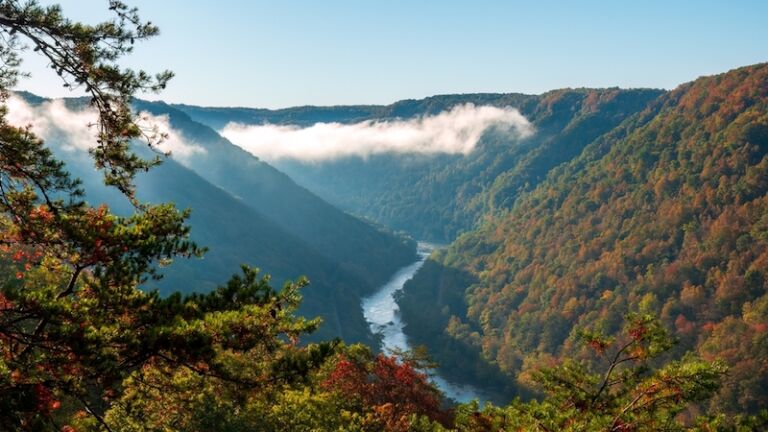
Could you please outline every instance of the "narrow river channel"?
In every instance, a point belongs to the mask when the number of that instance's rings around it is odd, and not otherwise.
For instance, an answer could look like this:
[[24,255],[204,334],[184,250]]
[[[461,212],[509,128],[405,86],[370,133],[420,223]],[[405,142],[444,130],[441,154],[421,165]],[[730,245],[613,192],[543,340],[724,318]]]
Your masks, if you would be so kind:
[[[404,324],[400,316],[399,309],[394,297],[422,266],[431,252],[435,249],[434,245],[418,242],[418,261],[402,268],[395,273],[390,280],[369,297],[363,298],[362,302],[363,314],[370,326],[372,332],[382,336],[382,347],[385,352],[393,349],[408,350],[410,346],[406,336],[403,331]],[[479,390],[471,386],[452,383],[443,378],[439,374],[433,373],[430,378],[448,397],[460,402],[466,402],[476,398],[483,403],[486,399]]]

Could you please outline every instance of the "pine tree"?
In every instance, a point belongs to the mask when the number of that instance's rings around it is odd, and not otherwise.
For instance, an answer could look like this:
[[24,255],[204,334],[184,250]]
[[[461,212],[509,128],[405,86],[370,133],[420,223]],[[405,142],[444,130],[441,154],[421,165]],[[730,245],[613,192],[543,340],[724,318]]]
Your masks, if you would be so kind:
[[[185,372],[201,377],[215,377],[247,388],[297,378],[330,353],[331,344],[300,348],[294,344],[301,334],[313,330],[319,322],[293,317],[303,280],[275,291],[254,269],[246,268],[226,285],[207,295],[161,297],[138,289],[147,279],[162,277],[158,269],[177,256],[196,257],[205,251],[189,240],[188,213],[168,204],[146,205],[134,199],[133,176],[156,165],[161,159],[143,160],[130,150],[140,140],[154,149],[164,137],[154,131],[141,128],[130,104],[135,92],[161,90],[172,75],[169,71],[154,75],[119,67],[116,60],[133,49],[135,43],[158,34],[158,28],[140,20],[137,11],[116,0],[108,3],[115,18],[92,26],[66,19],[58,6],[44,7],[33,1],[0,1],[0,96],[4,102],[22,72],[20,54],[28,46],[47,59],[66,87],[79,87],[90,95],[90,107],[98,113],[92,156],[107,182],[131,198],[136,210],[130,217],[115,216],[106,206],[92,207],[85,203],[80,186],[29,128],[17,128],[6,121],[7,107],[0,111],[0,313],[0,430],[71,430],[73,422],[101,430],[114,430],[105,416],[127,386],[151,372],[174,375]],[[248,368],[237,367],[248,358]]]

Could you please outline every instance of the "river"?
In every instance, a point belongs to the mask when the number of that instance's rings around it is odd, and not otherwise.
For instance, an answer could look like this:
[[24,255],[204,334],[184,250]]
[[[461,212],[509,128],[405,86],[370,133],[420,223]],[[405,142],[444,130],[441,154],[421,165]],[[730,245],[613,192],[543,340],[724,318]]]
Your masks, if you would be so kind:
[[[418,260],[413,263],[398,270],[387,283],[383,285],[373,294],[363,299],[362,304],[363,314],[369,325],[372,332],[382,337],[382,349],[386,352],[394,349],[405,350],[411,349],[403,330],[404,324],[399,313],[399,308],[394,297],[422,266],[431,252],[435,249],[435,246],[424,242],[418,242]],[[481,391],[469,385],[462,385],[450,382],[433,371],[430,375],[432,382],[436,384],[446,396],[460,402],[467,402],[474,399],[484,402],[487,398],[483,396]]]

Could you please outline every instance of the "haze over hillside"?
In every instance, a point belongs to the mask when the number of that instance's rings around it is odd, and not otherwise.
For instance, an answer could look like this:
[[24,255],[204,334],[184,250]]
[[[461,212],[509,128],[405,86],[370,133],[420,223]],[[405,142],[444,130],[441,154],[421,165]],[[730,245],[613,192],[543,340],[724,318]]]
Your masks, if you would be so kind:
[[347,431],[352,432],[763,432],[768,430],[768,66],[766,52],[768,4],[750,0],[650,2],[411,2],[107,0],[0,0],[0,431],[75,432]]
[[[338,206],[423,239],[453,244],[430,259],[403,291],[400,304],[409,337],[430,347],[448,375],[465,382],[494,382],[499,393],[527,392],[520,384],[497,378],[504,371],[514,378],[546,355],[575,354],[573,326],[601,326],[613,332],[626,310],[636,310],[658,314],[681,338],[678,354],[696,348],[701,355],[722,358],[719,332],[728,327],[748,340],[754,337],[743,314],[761,307],[765,286],[761,227],[765,156],[764,111],[767,66],[759,64],[684,85],[672,92],[646,89],[562,89],[539,95],[504,94],[448,95],[384,106],[306,107],[274,111],[240,108],[206,108],[178,106],[192,117],[217,128],[243,148],[266,157],[301,184]],[[758,389],[765,377],[724,388],[718,401],[734,408],[742,401],[755,410],[764,406]],[[766,354],[753,342],[741,346],[746,355],[765,360]],[[704,252],[713,245],[711,224],[721,224],[717,252]],[[446,121],[452,126],[434,128],[450,134],[449,139],[430,130],[430,125]],[[495,122],[477,114],[480,109],[500,115]],[[401,147],[387,145],[391,136],[404,136]],[[706,261],[728,255],[737,261]],[[501,116],[505,111],[521,116],[515,120]],[[708,199],[707,184],[719,190]],[[754,372],[755,364],[734,369]]]
[[[285,153],[272,162],[305,187],[344,209],[405,231],[420,239],[446,243],[473,226],[480,215],[496,207],[506,208],[513,202],[518,190],[529,188],[542,179],[548,170],[578,153],[583,145],[615,126],[661,93],[657,90],[569,89],[549,92],[541,96],[514,94],[445,95],[375,107],[332,107],[311,109],[306,107],[276,111],[178,106],[197,120],[234,134],[233,142],[257,154],[255,147],[288,147]],[[298,136],[318,149],[304,157],[295,157],[291,146],[281,142]],[[381,145],[388,140],[399,140],[399,147]],[[275,149],[266,154],[276,156]]]
[[[613,332],[623,311],[636,309],[660,315],[682,337],[678,355],[690,348],[710,356],[720,351],[707,341],[725,324],[738,334],[742,307],[754,316],[766,282],[760,266],[763,247],[759,225],[765,135],[759,113],[765,97],[765,65],[759,65],[696,81],[671,92],[649,89],[562,89],[539,95],[509,94],[445,95],[382,106],[304,107],[274,111],[242,108],[210,108],[139,101],[134,105],[168,137],[159,149],[173,153],[159,169],[138,178],[140,198],[152,202],[171,201],[192,209],[193,238],[212,249],[201,263],[183,260],[173,264],[158,286],[207,291],[240,261],[253,261],[280,280],[309,274],[314,286],[307,290],[301,313],[326,320],[317,338],[339,335],[350,341],[376,342],[361,315],[360,298],[374,291],[394,270],[414,260],[412,241],[391,235],[380,227],[388,227],[419,239],[451,244],[428,260],[398,297],[407,335],[415,342],[426,344],[441,364],[441,371],[459,382],[484,383],[484,390],[499,402],[531,391],[514,378],[544,355],[572,354],[573,324],[603,326]],[[117,192],[102,188],[86,154],[92,133],[85,125],[94,118],[78,100],[50,101],[27,94],[10,100],[10,122],[31,125],[85,183],[90,198],[129,213],[133,209]],[[710,140],[725,130],[730,153],[741,155],[728,164],[733,192],[722,184],[723,174],[712,171],[727,155],[691,165],[694,149],[677,148],[700,131]],[[709,225],[725,218],[736,218],[724,225],[733,248],[738,264],[690,262],[689,243],[708,245]],[[728,386],[718,398],[732,409],[762,407],[758,389],[764,377],[737,391]],[[719,179],[717,199],[685,187],[682,179],[700,185]],[[629,223],[615,241],[636,246],[614,246],[605,235],[614,231],[604,223]],[[642,196],[656,210],[614,209]],[[621,172],[623,184],[609,186],[597,178]],[[623,160],[639,162],[647,174],[631,174],[640,167],[622,168],[615,165]],[[743,294],[725,294],[723,283],[746,290]],[[335,209],[332,205],[380,224],[376,226]],[[749,344],[742,349],[759,359],[765,355]],[[604,246],[593,246],[596,229],[603,233]],[[670,214],[652,225],[647,214]],[[639,144],[653,135],[658,149]],[[723,145],[713,140],[706,151],[717,152]],[[720,283],[706,265],[724,274]],[[755,372],[742,364],[736,375]],[[633,229],[642,230],[643,240],[635,239]],[[611,264],[620,249],[624,259]],[[731,210],[730,202],[741,205],[743,210]]]
[[[137,102],[137,109],[144,111],[147,124],[152,122],[169,135],[159,148],[173,154],[158,168],[137,178],[139,198],[146,202],[173,202],[181,208],[193,209],[190,221],[194,228],[192,238],[209,249],[202,260],[178,260],[166,270],[164,280],[149,283],[166,294],[179,290],[183,292],[208,292],[224,280],[241,264],[255,265],[272,275],[277,284],[303,276],[309,277],[312,284],[306,291],[302,312],[309,316],[322,315],[326,324],[317,337],[341,336],[350,341],[373,341],[358,306],[360,296],[370,292],[396,269],[415,257],[415,246],[408,239],[396,237],[370,224],[343,213],[294,183],[285,175],[234,146],[213,131],[164,104]],[[94,204],[107,203],[122,214],[131,214],[136,210],[120,192],[104,186],[87,152],[93,142],[93,129],[87,125],[94,120],[94,112],[85,110],[81,100],[49,101],[26,93],[23,99],[13,96],[9,102],[11,123],[22,125],[31,124],[34,131],[44,138],[73,174],[84,181],[87,197]],[[138,148],[147,158],[153,155]]]

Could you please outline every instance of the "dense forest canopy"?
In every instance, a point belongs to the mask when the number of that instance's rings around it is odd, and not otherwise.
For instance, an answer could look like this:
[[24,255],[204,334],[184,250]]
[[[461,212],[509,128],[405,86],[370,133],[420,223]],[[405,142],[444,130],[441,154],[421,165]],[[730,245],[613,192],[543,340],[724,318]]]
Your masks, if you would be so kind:
[[[755,412],[766,408],[766,298],[766,198],[768,83],[768,66],[760,64],[697,80],[663,95],[616,128],[596,139],[577,157],[549,173],[547,179],[508,210],[489,219],[476,230],[461,237],[425,267],[405,290],[404,311],[435,309],[434,327],[414,326],[411,334],[422,342],[438,336],[482,353],[484,358],[514,376],[523,377],[542,362],[585,354],[575,340],[579,326],[598,326],[610,333],[618,330],[627,311],[656,314],[681,342],[672,350],[679,356],[690,350],[707,359],[723,359],[731,367],[729,378],[708,408]],[[441,287],[444,303],[434,305],[436,287]]]
[[[341,337],[348,342],[374,343],[373,337],[358,306],[361,298],[386,281],[390,274],[413,258],[415,246],[410,240],[338,210],[295,183],[284,174],[233,145],[210,129],[165,104],[133,100],[132,105],[145,123],[161,126],[168,136],[159,146],[172,151],[162,164],[135,177],[136,199],[145,203],[173,202],[179,208],[192,209],[187,223],[194,227],[189,238],[208,249],[203,259],[180,259],[162,269],[163,279],[145,281],[143,288],[159,290],[161,294],[207,292],[215,288],[243,263],[249,263],[272,275],[276,285],[305,275],[312,283],[305,293],[298,313],[308,317],[321,316],[326,324],[311,336],[314,341]],[[9,100],[9,120],[17,126],[32,122],[32,132],[39,132],[56,159],[62,161],[73,177],[82,179],[83,199],[92,204],[106,203],[115,214],[126,216],[136,211],[129,199],[116,188],[105,186],[93,168],[93,160],[87,152],[92,143],[92,130],[87,124],[95,117],[84,98],[52,100],[16,91]],[[144,146],[135,141],[130,149],[146,159],[155,156]]]
[[323,107],[312,109],[305,107],[271,111],[239,108],[203,108],[184,105],[178,107],[196,120],[221,130],[227,124],[252,125],[268,124],[306,127],[321,120],[325,127],[338,124],[351,124],[359,128],[374,122],[380,128],[395,122],[426,120],[467,106],[515,109],[529,121],[529,129],[536,133],[523,135],[516,130],[488,128],[477,143],[475,150],[467,154],[380,153],[364,157],[350,156],[318,161],[287,158],[273,161],[274,165],[288,174],[300,184],[340,207],[396,229],[406,231],[418,239],[448,244],[460,233],[471,229],[486,213],[509,208],[521,192],[529,191],[544,178],[549,170],[577,155],[586,144],[615,127],[627,117],[639,111],[661,94],[661,90],[641,89],[626,90],[612,89],[568,89],[552,91],[541,95],[493,94],[443,95],[417,100],[407,100],[384,106]]
[[[45,58],[67,86],[84,88],[96,117],[91,158],[106,182],[130,202],[129,214],[116,214],[106,205],[91,206],[84,198],[81,184],[30,127],[10,125],[6,105],[0,115],[0,429],[39,431],[146,431],[347,430],[351,431],[536,430],[544,431],[765,430],[768,416],[732,415],[764,408],[766,309],[766,138],[766,65],[759,65],[696,81],[660,97],[641,110],[632,104],[582,130],[572,145],[541,144],[550,173],[536,188],[495,208],[484,223],[432,260],[434,278],[445,276],[444,267],[467,279],[448,280],[447,334],[508,373],[524,372],[519,381],[529,386],[535,399],[517,399],[505,406],[448,403],[425,374],[434,363],[419,350],[390,355],[335,340],[306,344],[306,337],[323,323],[297,314],[307,279],[300,278],[275,289],[269,277],[246,265],[208,292],[164,294],[139,288],[159,277],[174,258],[204,256],[205,248],[190,240],[189,210],[141,201],[139,174],[163,162],[158,152],[165,133],[140,127],[132,98],[138,91],[162,89],[172,73],[149,74],[120,67],[117,60],[159,30],[119,0],[107,2],[114,18],[94,26],[68,20],[57,6],[43,7],[33,1],[0,0],[0,98],[7,103],[10,89],[22,73],[19,54],[28,45]],[[560,91],[583,107],[623,95],[622,91]],[[137,141],[149,145],[150,158],[132,150]],[[568,148],[572,161],[550,158]],[[557,127],[553,135],[569,135]],[[414,284],[411,293],[426,289]]]

